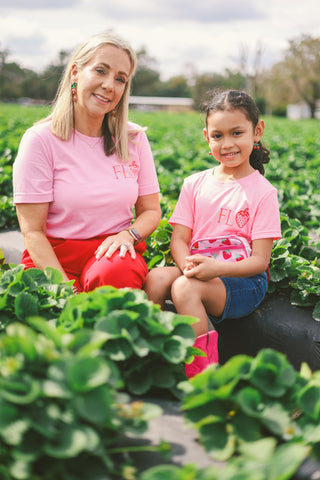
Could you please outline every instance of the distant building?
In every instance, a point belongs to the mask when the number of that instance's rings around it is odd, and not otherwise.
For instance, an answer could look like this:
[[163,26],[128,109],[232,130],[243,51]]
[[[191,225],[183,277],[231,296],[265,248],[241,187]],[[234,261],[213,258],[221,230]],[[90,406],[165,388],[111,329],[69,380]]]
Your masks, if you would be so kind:
[[[287,118],[293,120],[306,119],[311,118],[311,111],[309,105],[308,105],[304,102],[300,102],[296,104],[291,104],[287,105]],[[317,103],[315,114],[315,118],[320,119],[320,100],[318,100]]]
[[130,108],[138,110],[149,111],[170,111],[174,112],[191,111],[193,107],[193,102],[192,98],[172,97],[158,97],[136,96],[130,96],[129,100],[129,104]]

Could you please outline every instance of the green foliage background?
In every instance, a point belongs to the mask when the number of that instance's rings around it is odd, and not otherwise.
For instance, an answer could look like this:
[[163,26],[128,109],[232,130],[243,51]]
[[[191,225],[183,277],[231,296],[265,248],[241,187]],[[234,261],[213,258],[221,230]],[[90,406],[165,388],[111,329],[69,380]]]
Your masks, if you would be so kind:
[[[119,388],[139,395],[155,387],[177,394],[177,381],[182,376],[181,363],[191,360],[193,339],[192,319],[176,316],[170,312],[161,312],[145,298],[143,292],[117,292],[112,289],[73,297],[70,285],[62,283],[53,270],[28,272],[5,264],[0,270],[0,291],[2,320],[0,338],[0,406],[0,476],[7,478],[39,480],[87,478],[83,466],[89,467],[92,480],[119,477],[128,480],[137,479],[130,465],[114,462],[116,438],[146,430],[146,420],[155,414],[152,406],[131,403],[127,397],[119,395]],[[161,478],[188,480],[238,479],[271,480],[288,479],[307,455],[319,459],[320,439],[319,429],[320,393],[319,373],[311,374],[307,367],[298,375],[280,353],[265,351],[255,358],[236,357],[224,366],[211,368],[184,385],[185,397],[183,408],[189,421],[194,424],[203,445],[215,459],[228,460],[236,454],[236,459],[223,468],[210,467],[201,471],[192,465],[180,467],[162,465],[145,472],[139,480],[157,480]],[[319,123],[315,120],[292,121],[267,116],[264,142],[271,151],[271,162],[266,167],[266,176],[278,190],[281,213],[283,238],[274,244],[270,266],[271,280],[269,291],[286,291],[295,305],[314,306],[314,319],[320,319],[319,219],[320,215],[319,177],[320,153]],[[132,112],[129,119],[148,128],[147,132],[153,152],[161,189],[162,222],[149,240],[146,256],[149,267],[172,263],[169,248],[171,228],[168,222],[185,176],[211,166],[213,161],[202,133],[205,121],[199,113]],[[49,112],[49,107],[26,107],[0,104],[0,229],[18,227],[12,199],[12,167],[21,137],[26,129]],[[152,362],[153,376],[149,378],[143,368],[147,359]],[[137,381],[130,382],[129,368],[135,369]],[[114,348],[104,349],[106,342]],[[156,369],[162,362],[166,367]],[[140,382],[141,372],[145,383]]]
[[[289,295],[294,305],[314,307],[313,317],[320,320],[320,273],[318,259],[320,252],[319,231],[320,209],[320,178],[319,174],[320,160],[320,138],[318,134],[319,124],[318,120],[306,120],[292,121],[282,118],[264,116],[266,128],[263,140],[271,152],[271,161],[266,167],[266,177],[277,188],[282,219],[282,239],[275,242],[270,266],[271,278],[269,292],[284,291]],[[168,221],[177,200],[183,180],[187,175],[212,166],[214,161],[208,154],[209,150],[203,134],[204,116],[198,112],[179,113],[159,112],[146,112],[131,110],[129,119],[147,128],[147,133],[154,156],[161,190],[162,220],[159,227],[147,241],[148,247],[145,255],[149,268],[172,263],[169,247],[171,228]],[[49,113],[51,107],[0,104],[0,229],[13,228],[18,227],[15,209],[12,203],[12,165],[17,153],[20,140],[25,130],[35,122]]]

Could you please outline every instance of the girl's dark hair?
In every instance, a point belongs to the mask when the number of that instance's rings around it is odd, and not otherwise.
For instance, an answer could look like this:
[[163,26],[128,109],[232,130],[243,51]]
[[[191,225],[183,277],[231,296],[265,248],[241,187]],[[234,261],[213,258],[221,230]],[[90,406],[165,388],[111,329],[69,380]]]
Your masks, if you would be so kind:
[[[254,129],[257,125],[259,120],[259,111],[252,97],[245,92],[236,90],[229,90],[225,91],[215,91],[210,101],[204,104],[205,119],[207,128],[207,121],[209,116],[213,111],[236,110],[240,109],[244,113],[246,117],[252,124]],[[263,164],[269,163],[270,159],[269,155],[270,151],[259,141],[259,149],[253,149],[249,159],[251,166],[259,171],[263,175],[265,171]]]

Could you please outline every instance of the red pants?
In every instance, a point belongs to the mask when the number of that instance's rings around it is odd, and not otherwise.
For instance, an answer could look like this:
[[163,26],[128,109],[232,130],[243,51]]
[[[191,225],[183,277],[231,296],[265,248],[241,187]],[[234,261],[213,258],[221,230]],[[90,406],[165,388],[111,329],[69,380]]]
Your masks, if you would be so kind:
[[[131,255],[127,252],[124,258],[119,257],[119,250],[116,251],[111,258],[102,257],[99,261],[95,257],[95,251],[106,237],[97,237],[87,240],[69,240],[53,238],[48,238],[59,261],[70,279],[75,279],[74,285],[81,291],[91,291],[100,286],[109,285],[118,288],[123,288],[127,287],[137,289],[142,289],[148,270],[146,263],[142,255],[146,249],[146,243],[142,242],[135,246],[136,254],[136,258],[132,259]],[[27,268],[36,268],[27,250],[23,252],[21,263]]]

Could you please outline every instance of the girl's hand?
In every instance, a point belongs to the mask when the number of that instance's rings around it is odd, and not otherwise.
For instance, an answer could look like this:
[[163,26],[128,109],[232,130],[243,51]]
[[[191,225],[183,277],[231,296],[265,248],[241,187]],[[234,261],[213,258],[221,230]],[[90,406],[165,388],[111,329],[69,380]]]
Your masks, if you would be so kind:
[[123,259],[128,251],[133,259],[137,258],[136,257],[136,253],[133,244],[134,240],[133,239],[128,231],[124,230],[115,235],[110,236],[105,239],[100,245],[95,252],[96,258],[98,261],[104,256],[109,259],[118,249],[119,251],[119,256]]
[[186,257],[185,267],[183,271],[184,275],[189,278],[193,277],[199,280],[206,281],[220,275],[217,269],[219,263],[215,259],[211,258],[198,254]]

